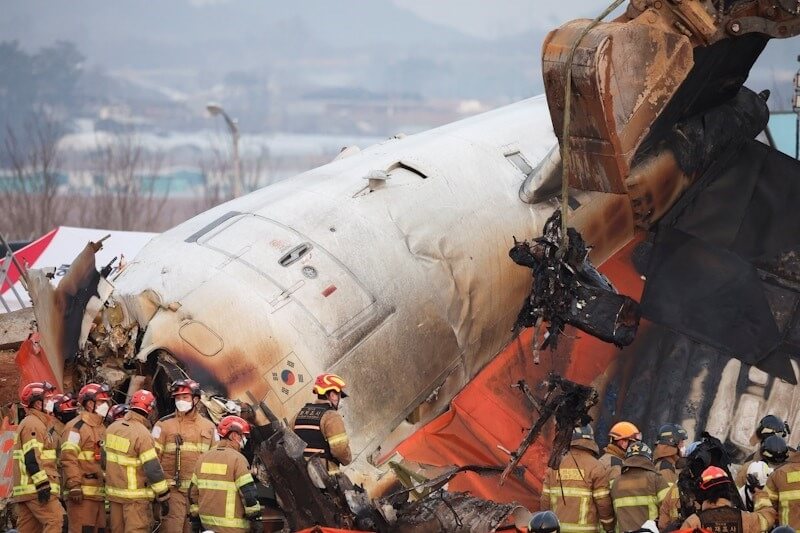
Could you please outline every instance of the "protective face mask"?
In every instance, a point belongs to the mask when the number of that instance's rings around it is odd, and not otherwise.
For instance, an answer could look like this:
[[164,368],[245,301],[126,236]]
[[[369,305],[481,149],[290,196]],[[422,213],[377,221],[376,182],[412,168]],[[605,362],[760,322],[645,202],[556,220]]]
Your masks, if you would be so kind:
[[104,402],[99,404],[95,407],[95,413],[104,418],[105,418],[109,411],[110,407],[108,403]]
[[244,448],[246,444],[248,439],[246,439],[248,438],[243,436],[241,440],[241,447]]
[[685,445],[679,447],[679,451],[680,457],[686,457],[686,447]]
[[191,410],[193,406],[192,401],[178,400],[175,403],[176,409],[180,412],[185,413]]
[[45,404],[45,412],[49,413],[53,413],[54,407],[54,401],[52,400],[47,400]]

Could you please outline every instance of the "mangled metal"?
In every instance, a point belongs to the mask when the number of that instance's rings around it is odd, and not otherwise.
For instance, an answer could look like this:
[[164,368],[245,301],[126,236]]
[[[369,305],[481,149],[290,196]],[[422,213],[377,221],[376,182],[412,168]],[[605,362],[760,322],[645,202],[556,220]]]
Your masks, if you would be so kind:
[[543,235],[531,241],[515,242],[515,246],[510,250],[509,255],[517,264],[531,268],[533,272],[533,288],[518,316],[515,328],[538,327],[543,323],[547,323],[547,333],[541,346],[554,348],[566,325],[570,324],[607,342],[611,342],[620,347],[630,344],[635,336],[639,320],[639,311],[637,302],[627,296],[619,295],[609,280],[592,265],[588,258],[588,249],[580,234],[573,228],[568,229],[568,247],[562,257],[559,247],[564,238],[561,232],[561,211],[556,211],[544,225]]

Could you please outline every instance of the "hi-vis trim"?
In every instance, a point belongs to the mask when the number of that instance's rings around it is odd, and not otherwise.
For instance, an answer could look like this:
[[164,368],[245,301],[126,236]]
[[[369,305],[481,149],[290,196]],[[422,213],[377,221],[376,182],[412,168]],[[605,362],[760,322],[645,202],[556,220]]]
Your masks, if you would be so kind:
[[130,443],[129,439],[116,435],[112,434],[111,435],[107,435],[107,439],[105,445],[107,449],[118,451],[118,452],[127,453],[130,447]]
[[227,464],[221,463],[217,463],[203,462],[201,465],[201,474],[226,475],[227,473]]

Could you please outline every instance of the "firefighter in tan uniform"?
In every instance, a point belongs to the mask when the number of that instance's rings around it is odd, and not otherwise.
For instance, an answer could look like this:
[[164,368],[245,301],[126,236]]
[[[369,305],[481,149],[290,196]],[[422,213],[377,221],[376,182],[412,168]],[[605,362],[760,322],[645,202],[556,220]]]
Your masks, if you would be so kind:
[[641,441],[642,437],[641,433],[637,427],[630,422],[622,421],[613,425],[609,433],[609,443],[604,449],[600,461],[609,469],[611,482],[617,478],[621,473],[623,463],[628,445],[633,441]]
[[132,395],[129,406],[129,412],[121,419],[114,422],[107,428],[105,446],[106,470],[106,491],[110,506],[111,533],[151,533],[153,524],[152,502],[154,498],[161,503],[161,515],[169,515],[169,488],[157,456],[153,439],[150,433],[148,417],[155,409],[155,398],[152,393],[146,390],[139,390]]
[[308,403],[300,410],[293,424],[294,431],[307,445],[303,455],[308,459],[317,456],[326,461],[329,473],[337,472],[340,465],[347,465],[353,460],[343,419],[337,411],[342,398],[346,398],[347,394],[343,390],[346,385],[342,378],[334,374],[322,374],[316,378],[313,391],[317,396],[317,400],[313,403]]
[[77,415],[77,403],[70,394],[56,394],[45,403],[45,411],[51,415],[50,420],[50,424],[47,437],[51,440],[56,451],[56,462],[62,494],[58,495],[63,497],[66,490],[64,483],[63,471],[60,454],[63,433],[67,423]]
[[738,509],[731,503],[735,486],[724,470],[715,466],[710,466],[702,472],[701,480],[698,486],[698,495],[701,505],[701,510],[697,513],[692,515],[683,522],[682,529],[692,529],[705,528],[710,530],[714,533],[765,533],[771,530],[775,522],[776,512],[768,502],[763,495],[756,497],[756,511],[752,513]]
[[621,474],[613,483],[610,491],[617,523],[617,532],[633,531],[637,530],[648,520],[657,520],[660,507],[670,487],[668,483],[657,471],[652,459],[652,451],[644,442],[634,441],[629,445]]
[[200,456],[211,448],[215,438],[215,427],[213,423],[199,414],[197,409],[201,396],[201,390],[198,383],[189,379],[181,379],[171,383],[170,392],[175,402],[176,412],[157,421],[151,434],[155,440],[155,446],[164,472],[170,486],[169,514],[161,517],[161,526],[159,531],[165,533],[184,533],[190,530],[188,518],[188,503],[187,494],[195,466]]
[[21,403],[26,409],[26,416],[18,426],[12,453],[12,501],[15,505],[17,528],[20,533],[61,533],[64,519],[64,510],[58,498],[60,492],[59,479],[56,462],[56,452],[54,440],[48,437],[48,427],[51,418],[45,411],[45,404],[55,392],[54,386],[46,382],[33,382],[24,386],[20,394]]
[[79,417],[71,421],[65,428],[61,450],[61,458],[67,502],[69,533],[87,533],[104,530],[106,525],[104,475],[101,463],[101,454],[106,432],[104,419],[110,408],[111,392],[109,385],[90,383],[81,388],[78,395],[78,402],[82,409]]
[[562,459],[558,469],[547,469],[543,484],[540,505],[540,510],[553,510],[560,520],[562,533],[595,533],[601,529],[607,532],[614,531],[615,520],[609,487],[609,469],[597,459],[599,452],[591,427],[588,425],[574,430],[569,450]]
[[201,527],[219,533],[258,532],[263,531],[262,510],[257,498],[257,488],[247,460],[240,451],[244,446],[250,431],[249,423],[240,417],[231,415],[223,418],[218,425],[219,442],[212,449],[201,456],[196,464],[189,491],[190,512],[193,530],[200,531]]
[[653,457],[654,462],[658,471],[671,486],[677,482],[680,471],[678,467],[678,460],[685,455],[685,444],[688,439],[688,435],[684,428],[678,424],[669,423],[662,426],[659,430]]
[[737,487],[743,487],[746,483],[746,477],[748,469],[751,463],[764,460],[764,458],[761,454],[761,449],[765,440],[772,435],[778,435],[785,440],[791,432],[787,422],[772,414],[764,416],[760,421],[750,440],[751,445],[758,445],[758,449],[754,453],[747,457],[745,461],[739,469],[735,477],[735,482]]
[[800,528],[800,452],[790,452],[787,461],[770,475],[766,484],[766,491],[772,505],[778,514],[778,523],[782,525],[788,525],[795,529]]

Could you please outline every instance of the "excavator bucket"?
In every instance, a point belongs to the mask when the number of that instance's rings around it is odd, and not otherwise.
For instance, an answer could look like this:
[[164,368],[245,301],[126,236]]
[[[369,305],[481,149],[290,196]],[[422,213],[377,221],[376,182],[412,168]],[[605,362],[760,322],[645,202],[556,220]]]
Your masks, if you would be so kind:
[[[571,100],[570,122],[566,141],[569,145],[570,187],[581,190],[623,194],[627,192],[625,184],[636,150],[658,117],[693,67],[693,48],[688,38],[679,34],[666,32],[658,26],[645,25],[636,21],[603,23],[590,30],[578,46],[571,65],[567,65],[572,46],[591,22],[587,20],[575,20],[548,34],[543,47],[543,75],[552,122],[560,143],[564,146],[565,97]],[[570,90],[566,90],[568,67],[573,74]]]

